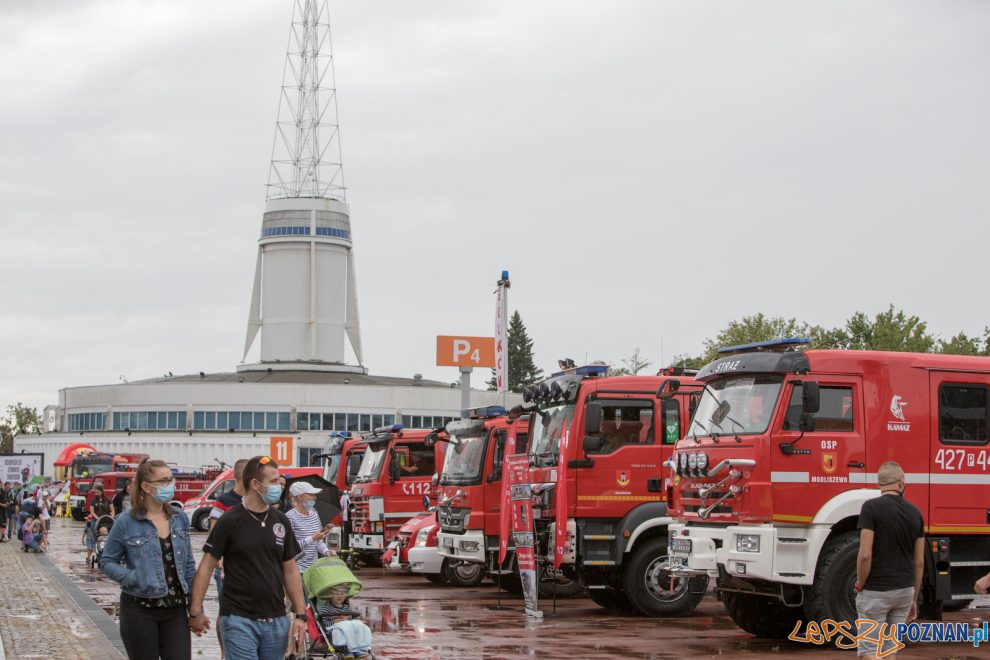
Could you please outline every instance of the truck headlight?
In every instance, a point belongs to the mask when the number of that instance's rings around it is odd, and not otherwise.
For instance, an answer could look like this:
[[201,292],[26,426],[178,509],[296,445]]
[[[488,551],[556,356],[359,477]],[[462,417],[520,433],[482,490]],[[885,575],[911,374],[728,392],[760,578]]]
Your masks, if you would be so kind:
[[688,465],[688,459],[687,452],[681,452],[678,457],[679,474],[683,474],[686,472]]
[[703,451],[697,453],[697,471],[703,475],[707,472],[706,471],[709,462],[707,454]]
[[736,536],[736,552],[756,553],[760,552],[760,535],[741,534]]
[[479,547],[479,542],[475,541],[467,541],[463,540],[459,542],[460,547],[463,551],[470,552],[476,552]]
[[694,472],[696,468],[697,464],[697,453],[693,452],[688,455],[687,460],[687,464],[689,472]]
[[415,547],[425,547],[427,544],[429,535],[435,526],[429,526],[419,530],[416,536],[414,544]]

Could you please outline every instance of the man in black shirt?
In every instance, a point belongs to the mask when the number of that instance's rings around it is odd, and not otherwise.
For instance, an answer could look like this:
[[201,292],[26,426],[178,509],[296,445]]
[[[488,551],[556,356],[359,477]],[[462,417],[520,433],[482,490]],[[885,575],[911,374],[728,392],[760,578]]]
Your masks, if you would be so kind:
[[[210,625],[203,611],[203,603],[212,573],[222,558],[224,565],[224,587],[220,597],[219,627],[222,633],[225,655],[228,660],[281,660],[288,653],[305,652],[306,634],[306,613],[301,580],[293,558],[300,552],[287,517],[270,506],[282,496],[277,466],[270,457],[251,458],[244,467],[242,478],[245,493],[242,503],[233,507],[215,522],[208,538],[192,589],[189,624],[195,633],[202,634]],[[294,617],[291,622],[285,615],[284,594],[290,597]]]
[[[917,598],[920,591],[924,562],[924,522],[921,512],[912,504],[903,498],[905,487],[905,474],[897,462],[887,461],[879,467],[877,482],[881,495],[864,503],[859,520],[861,535],[857,563],[856,598],[858,617],[884,624],[911,623],[917,616]],[[861,656],[877,654],[877,642],[860,642],[857,653]],[[893,642],[887,641],[881,652],[893,647]],[[859,632],[867,630],[864,625]]]

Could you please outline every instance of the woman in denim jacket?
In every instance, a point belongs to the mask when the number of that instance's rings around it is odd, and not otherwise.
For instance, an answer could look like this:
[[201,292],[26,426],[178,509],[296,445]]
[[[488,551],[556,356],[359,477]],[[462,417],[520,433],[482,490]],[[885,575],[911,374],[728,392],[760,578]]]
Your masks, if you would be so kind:
[[196,570],[190,539],[188,522],[184,514],[175,511],[169,504],[174,494],[174,480],[167,464],[160,460],[144,459],[138,467],[131,496],[132,504],[130,511],[117,518],[108,536],[100,564],[102,570],[121,585],[119,626],[122,639],[130,660],[189,660],[191,656],[191,642],[187,607]]

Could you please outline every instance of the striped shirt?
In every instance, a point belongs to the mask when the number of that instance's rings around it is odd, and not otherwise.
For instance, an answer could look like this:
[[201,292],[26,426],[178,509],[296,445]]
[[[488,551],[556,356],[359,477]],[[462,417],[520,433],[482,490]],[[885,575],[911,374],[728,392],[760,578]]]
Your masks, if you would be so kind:
[[316,511],[312,511],[307,515],[302,514],[293,507],[286,515],[292,527],[293,533],[301,550],[301,555],[296,560],[298,571],[303,572],[316,561],[318,555],[329,555],[329,550],[324,541],[313,541],[312,536],[321,530],[323,526]]

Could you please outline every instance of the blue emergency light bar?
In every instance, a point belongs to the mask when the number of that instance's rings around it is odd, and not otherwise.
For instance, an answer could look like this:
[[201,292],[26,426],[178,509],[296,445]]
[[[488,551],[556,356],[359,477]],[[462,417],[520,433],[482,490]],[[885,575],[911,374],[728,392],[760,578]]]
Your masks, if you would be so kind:
[[374,429],[374,434],[394,433],[401,432],[404,428],[404,424],[394,424],[389,426],[385,426]]
[[462,416],[466,418],[493,418],[506,415],[506,409],[501,406],[488,406],[462,410]]
[[588,377],[604,376],[608,371],[609,367],[606,365],[585,365],[587,366],[578,367],[558,372],[552,374],[550,378],[554,378],[570,374]]
[[720,348],[717,353],[722,354],[736,353],[746,351],[781,351],[804,345],[808,345],[812,342],[810,338],[781,338],[771,340]]

